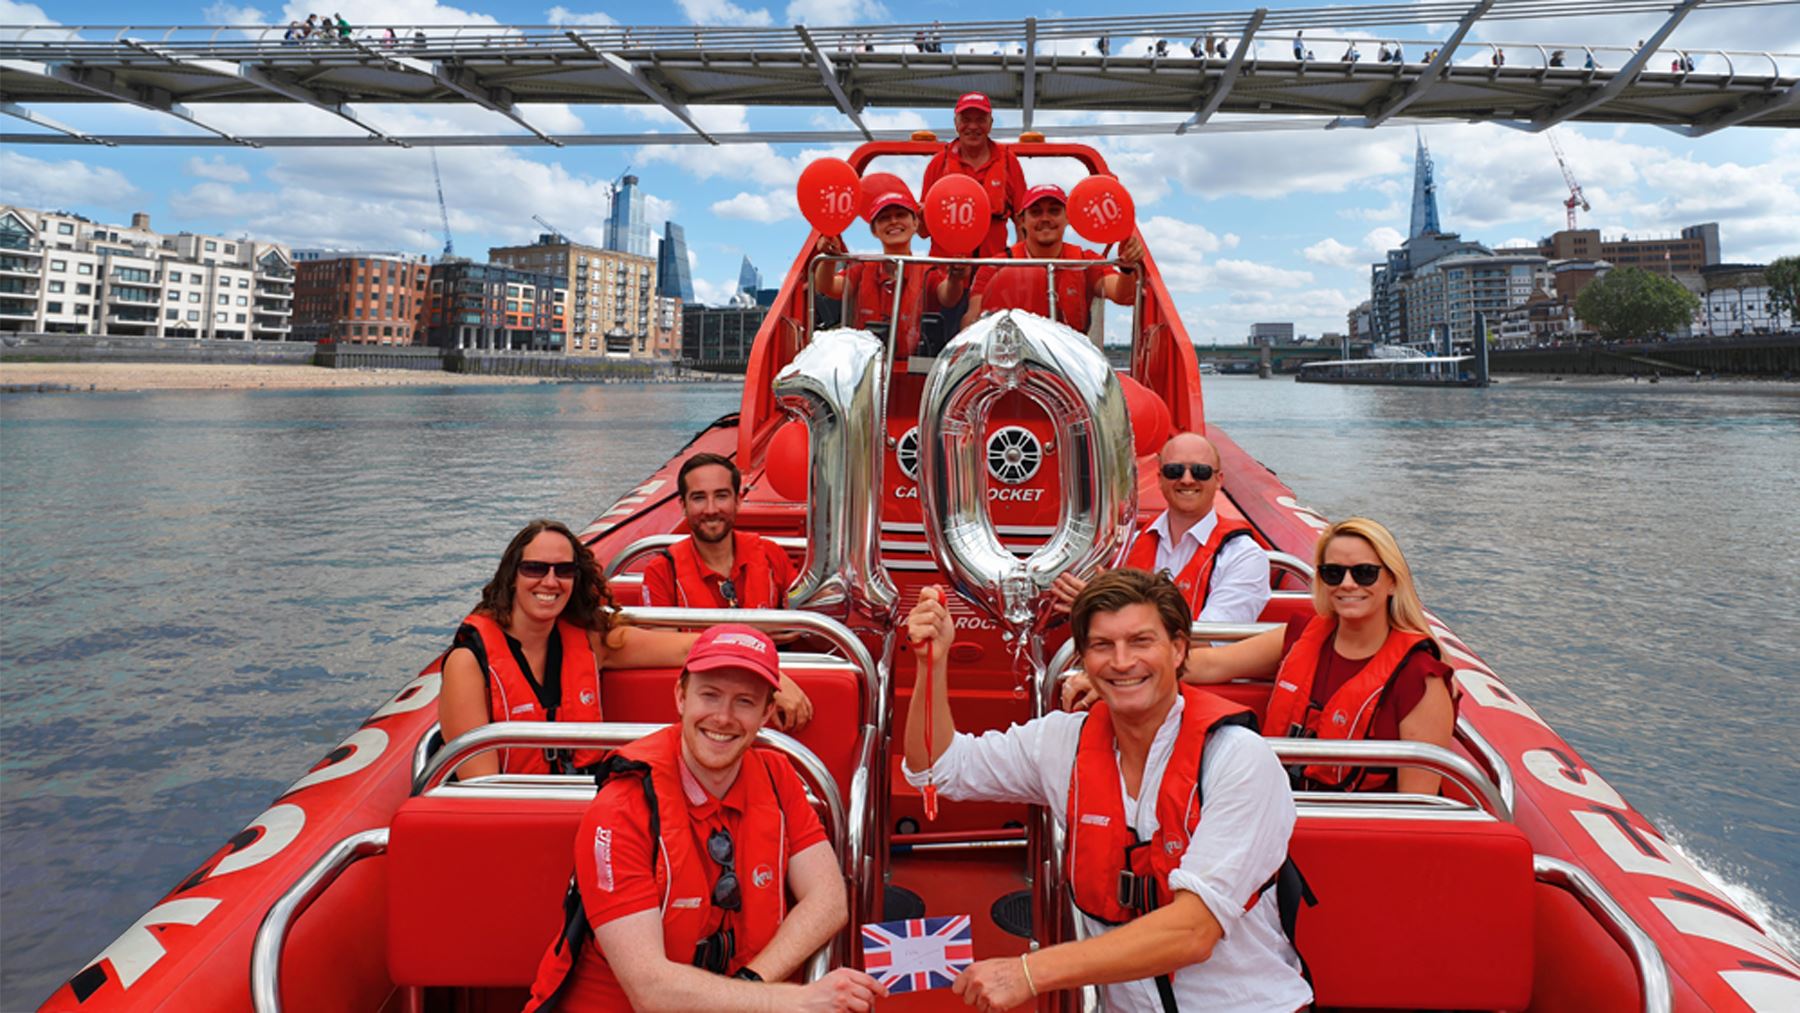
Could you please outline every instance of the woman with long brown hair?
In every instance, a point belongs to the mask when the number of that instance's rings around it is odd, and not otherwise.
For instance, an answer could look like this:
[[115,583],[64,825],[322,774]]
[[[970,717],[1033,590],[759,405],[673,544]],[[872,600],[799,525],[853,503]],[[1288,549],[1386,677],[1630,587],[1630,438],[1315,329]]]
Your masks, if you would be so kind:
[[[445,742],[495,720],[601,721],[599,678],[604,667],[680,667],[695,639],[694,633],[636,628],[622,622],[594,558],[567,526],[553,520],[534,520],[513,536],[474,610],[463,621],[443,665],[439,715]],[[474,756],[458,768],[462,778],[498,773],[545,773],[578,770],[599,759],[599,752],[516,748]]]

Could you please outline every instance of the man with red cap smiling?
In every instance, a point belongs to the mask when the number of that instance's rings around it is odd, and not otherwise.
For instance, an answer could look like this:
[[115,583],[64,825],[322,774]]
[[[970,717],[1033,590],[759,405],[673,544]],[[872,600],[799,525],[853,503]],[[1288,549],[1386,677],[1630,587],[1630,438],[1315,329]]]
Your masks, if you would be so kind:
[[[988,198],[992,218],[988,234],[972,255],[976,257],[1000,257],[1007,246],[1006,222],[1023,204],[1026,186],[1020,163],[1010,147],[988,137],[992,127],[992,105],[987,96],[976,91],[961,96],[954,109],[956,137],[927,164],[920,193],[929,194],[932,186],[944,175],[958,173],[972,177],[983,186]],[[934,243],[930,251],[930,256],[948,256]]]
[[709,628],[695,642],[674,691],[680,722],[616,751],[600,767],[598,792],[576,832],[574,877],[565,928],[543,958],[527,1010],[851,1010],[865,1010],[886,991],[864,972],[842,967],[807,987],[784,982],[844,924],[849,914],[839,862],[790,762],[781,753],[752,746],[773,711],[773,695],[781,680],[775,644],[766,634],[745,625],[727,624]]
[[[1078,332],[1088,331],[1091,299],[1100,295],[1119,305],[1131,305],[1137,292],[1137,269],[1145,253],[1141,241],[1134,235],[1121,245],[1118,256],[1125,269],[1099,264],[1089,268],[1055,267],[1056,319]],[[1050,183],[1031,187],[1021,202],[1016,221],[1022,239],[1000,255],[1018,259],[1101,260],[1100,255],[1063,241],[1067,226],[1067,197],[1061,188]],[[1043,270],[1020,267],[995,268],[989,265],[976,274],[964,325],[978,319],[984,312],[1013,307],[1049,317],[1047,285]]]

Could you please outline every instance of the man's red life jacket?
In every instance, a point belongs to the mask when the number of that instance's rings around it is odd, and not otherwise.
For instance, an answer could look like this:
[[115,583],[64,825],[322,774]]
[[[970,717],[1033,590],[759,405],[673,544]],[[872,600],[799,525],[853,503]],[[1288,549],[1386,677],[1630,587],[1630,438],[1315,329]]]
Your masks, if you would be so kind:
[[[927,163],[919,195],[923,197],[938,180],[948,173],[961,173],[969,176],[981,184],[988,198],[991,217],[987,233],[970,257],[999,257],[1006,247],[1007,225],[1016,210],[1012,205],[1015,198],[1023,195],[1023,179],[1017,156],[1009,145],[990,139],[991,153],[988,161],[977,167],[968,165],[960,155],[960,141],[953,139]],[[932,257],[952,256],[933,240],[929,253]]]
[[767,553],[771,547],[755,532],[733,531],[734,563],[743,565],[745,575],[742,581],[734,581],[736,600],[724,600],[704,577],[709,571],[699,557],[691,536],[672,544],[666,550],[673,567],[678,607],[698,608],[781,608],[785,606],[787,588],[778,586]]
[[[1189,603],[1193,616],[1198,617],[1207,599],[1218,552],[1232,538],[1247,536],[1257,541],[1254,529],[1242,522],[1228,523],[1220,517],[1206,542],[1197,548],[1187,565],[1172,579]],[[1141,533],[1133,543],[1125,563],[1127,567],[1153,572],[1161,535],[1153,529]]]
[[[1342,685],[1320,709],[1311,702],[1313,685],[1325,650],[1330,650],[1337,623],[1335,617],[1313,617],[1281,664],[1265,715],[1265,734],[1272,737],[1314,737],[1327,740],[1358,740],[1366,738],[1381,698],[1397,673],[1414,650],[1428,650],[1435,656],[1439,653],[1435,643],[1424,634],[1392,628],[1382,646],[1353,678]],[[1392,770],[1315,765],[1306,767],[1302,775],[1316,786],[1352,791],[1378,790],[1388,785]]]
[[[681,775],[681,725],[672,725],[615,751],[604,761],[595,779],[602,789],[611,778],[639,779],[650,808],[650,836],[660,844],[652,859],[657,891],[662,897],[663,949],[668,960],[690,963],[726,976],[733,975],[768,946],[786,913],[788,858],[785,813],[770,765],[789,762],[775,751],[752,747],[744,756],[738,777],[745,779],[745,812],[732,840],[742,911],[721,911],[711,901],[719,867],[696,836]],[[592,936],[577,886],[572,881],[565,904],[565,930],[542,958],[526,1013],[552,1009],[573,977],[578,958],[588,978],[583,993],[604,992],[607,1000],[595,1008],[621,1011],[631,1007],[622,986]],[[759,884],[753,877],[770,874],[774,877]]]
[[[462,622],[479,633],[482,651],[474,652],[488,683],[490,721],[538,721],[597,722],[602,720],[599,675],[586,630],[560,619],[555,628],[561,644],[560,703],[547,714],[528,675],[520,669],[507,640],[507,635],[498,622],[484,613],[471,613]],[[515,748],[501,751],[501,773],[540,774],[566,772],[570,766],[582,769],[600,761],[602,750],[576,750],[571,762],[567,751]]]
[[[1044,268],[1020,267],[999,267],[982,286],[982,309],[984,313],[999,309],[1014,308],[1049,318],[1049,306]],[[1091,294],[1088,289],[1088,268],[1054,268],[1057,309],[1056,319],[1076,331],[1085,333],[1089,327]],[[1100,254],[1065,242],[1055,259],[1080,260],[1101,260]],[[1003,256],[1024,261],[1033,260],[1023,241],[1008,247]]]
[[[1213,730],[1232,723],[1256,730],[1254,714],[1247,708],[1195,687],[1180,685],[1184,705],[1173,751],[1163,772],[1156,804],[1158,829],[1149,841],[1140,841],[1130,828],[1124,806],[1111,714],[1104,702],[1094,706],[1082,724],[1068,801],[1068,842],[1065,876],[1079,910],[1106,924],[1120,924],[1157,908],[1166,901],[1163,884],[1179,863],[1201,818],[1200,767],[1206,742]],[[1260,895],[1260,891],[1246,903],[1246,911]]]

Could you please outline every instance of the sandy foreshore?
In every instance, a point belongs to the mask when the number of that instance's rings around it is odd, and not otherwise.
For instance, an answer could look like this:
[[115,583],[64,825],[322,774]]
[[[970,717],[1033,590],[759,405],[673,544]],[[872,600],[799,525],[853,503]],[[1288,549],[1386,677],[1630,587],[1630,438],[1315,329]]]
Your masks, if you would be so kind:
[[556,382],[539,377],[461,374],[439,371],[364,369],[333,369],[309,365],[255,365],[176,363],[14,363],[0,363],[0,389],[97,392],[197,389],[228,390],[341,388],[462,385],[530,384]]
[[1507,374],[1493,376],[1494,387],[1514,389],[1564,389],[1696,393],[1694,392],[1800,396],[1800,382],[1771,378],[1727,376],[1666,376],[1653,383],[1648,377],[1634,378],[1627,376],[1573,374]]

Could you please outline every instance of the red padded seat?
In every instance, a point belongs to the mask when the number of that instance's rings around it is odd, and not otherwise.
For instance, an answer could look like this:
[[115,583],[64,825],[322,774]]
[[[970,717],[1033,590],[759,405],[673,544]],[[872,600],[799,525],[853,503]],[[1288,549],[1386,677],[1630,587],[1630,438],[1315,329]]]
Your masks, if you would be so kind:
[[562,902],[571,869],[574,834],[588,803],[578,800],[528,800],[429,796],[409,798],[391,822],[388,855],[388,969],[395,985],[510,986],[529,987],[543,953],[562,926]]
[[1534,881],[1531,844],[1517,826],[1479,818],[1395,819],[1302,816],[1289,849],[1320,902],[1299,915],[1298,943],[1313,973],[1318,1006],[1402,1009],[1524,1009],[1531,1001],[1533,979]]

